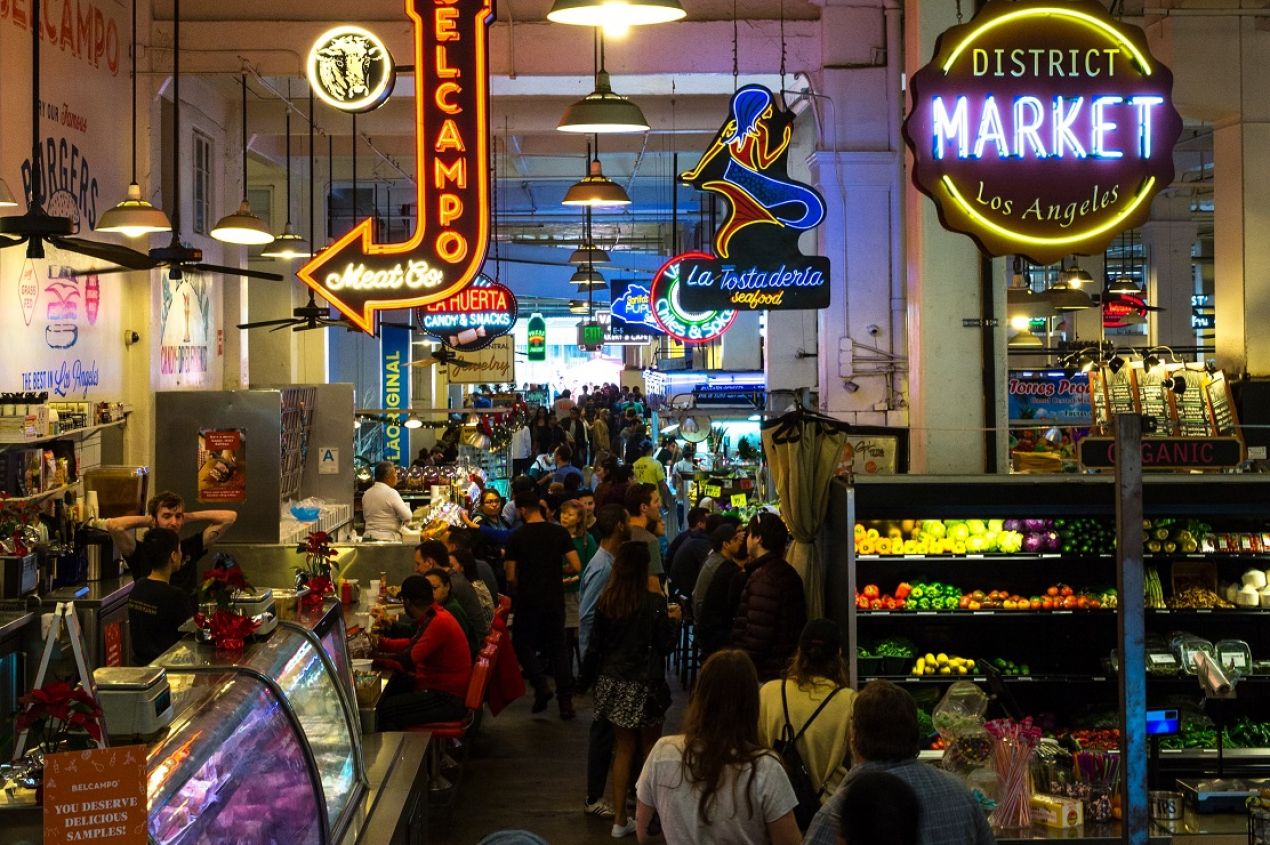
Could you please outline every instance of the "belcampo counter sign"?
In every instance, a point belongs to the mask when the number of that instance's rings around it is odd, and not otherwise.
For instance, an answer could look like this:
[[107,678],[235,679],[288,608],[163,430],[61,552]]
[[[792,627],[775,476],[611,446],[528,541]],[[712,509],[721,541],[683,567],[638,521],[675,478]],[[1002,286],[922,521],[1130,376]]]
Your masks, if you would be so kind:
[[300,279],[339,309],[354,325],[373,333],[375,311],[417,307],[444,299],[464,287],[482,267],[488,243],[488,106],[487,27],[492,17],[492,0],[405,0],[405,13],[413,25],[414,46],[418,225],[412,237],[403,243],[375,244],[372,219],[363,220],[297,272]]
[[1150,55],[1143,31],[1113,19],[1099,3],[989,0],[968,23],[951,28],[939,37],[932,61],[915,74],[911,83],[912,109],[904,124],[904,136],[914,156],[913,182],[934,200],[945,228],[970,235],[990,255],[1020,254],[1039,264],[1051,264],[1072,253],[1101,253],[1117,234],[1146,220],[1153,196],[1171,183],[1174,173],[1172,153],[1183,124],[1171,100],[1173,74]]

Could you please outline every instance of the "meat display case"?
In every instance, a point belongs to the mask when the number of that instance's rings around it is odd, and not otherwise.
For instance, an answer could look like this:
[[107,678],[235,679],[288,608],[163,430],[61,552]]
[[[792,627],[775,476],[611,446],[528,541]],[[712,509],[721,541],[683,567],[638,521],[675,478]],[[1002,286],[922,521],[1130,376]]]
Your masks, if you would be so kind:
[[241,672],[169,673],[178,716],[163,740],[152,746],[147,758],[150,840],[159,845],[274,841],[319,845],[330,841],[326,804],[319,774],[303,732],[277,685]]
[[[250,643],[242,653],[230,655],[189,639],[180,641],[153,663],[166,669],[173,687],[187,682],[189,677],[230,677],[256,691],[263,684],[269,695],[257,693],[239,701],[233,715],[205,708],[192,718],[199,721],[211,716],[211,721],[201,724],[188,738],[192,744],[173,746],[189,757],[214,758],[225,741],[233,741],[241,723],[260,708],[283,713],[297,730],[303,766],[298,768],[285,760],[258,762],[276,776],[263,791],[272,801],[276,788],[310,778],[318,787],[314,801],[322,811],[318,841],[338,841],[367,785],[360,748],[359,717],[344,689],[346,683],[314,633],[283,624],[264,641]],[[152,772],[151,820],[162,817],[168,802],[155,802],[155,768]],[[162,840],[175,842],[244,841],[227,832],[224,839],[218,837]],[[179,788],[170,793],[182,808],[187,802]],[[204,793],[208,802],[225,803],[211,790]]]

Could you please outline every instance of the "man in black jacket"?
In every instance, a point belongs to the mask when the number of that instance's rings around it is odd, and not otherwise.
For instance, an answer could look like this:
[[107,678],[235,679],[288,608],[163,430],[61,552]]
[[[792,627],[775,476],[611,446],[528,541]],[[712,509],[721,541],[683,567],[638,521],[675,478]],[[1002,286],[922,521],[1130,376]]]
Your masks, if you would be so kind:
[[[685,597],[690,595],[694,587],[702,565],[711,550],[710,531],[721,521],[721,517],[714,517],[707,509],[696,507],[689,510],[687,516],[687,528],[670,543],[665,557],[670,583],[671,595]],[[713,516],[714,525],[708,524]]]
[[796,649],[801,631],[806,622],[806,602],[802,579],[783,556],[790,536],[787,528],[778,515],[764,512],[754,517],[747,529],[747,545],[751,560],[746,568],[747,576],[733,624],[731,645],[749,653],[758,671],[760,681],[775,679],[783,674]]
[[746,578],[746,531],[734,529],[731,534],[724,532],[718,535],[716,549],[721,557],[707,585],[703,588],[699,611],[695,623],[695,636],[701,651],[703,660],[711,654],[729,645],[734,619]]

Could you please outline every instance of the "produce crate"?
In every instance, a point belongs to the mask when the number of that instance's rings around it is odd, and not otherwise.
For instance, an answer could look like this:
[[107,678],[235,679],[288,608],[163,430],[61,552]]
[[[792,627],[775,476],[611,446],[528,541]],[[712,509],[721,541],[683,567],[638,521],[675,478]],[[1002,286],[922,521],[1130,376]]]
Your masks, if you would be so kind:
[[1259,803],[1249,806],[1248,829],[1248,839],[1249,845],[1270,845],[1270,804],[1263,804]]
[[1062,471],[1062,455],[1058,452],[1028,452],[1016,450],[1012,452],[1013,468],[1015,472],[1042,473],[1058,473]]

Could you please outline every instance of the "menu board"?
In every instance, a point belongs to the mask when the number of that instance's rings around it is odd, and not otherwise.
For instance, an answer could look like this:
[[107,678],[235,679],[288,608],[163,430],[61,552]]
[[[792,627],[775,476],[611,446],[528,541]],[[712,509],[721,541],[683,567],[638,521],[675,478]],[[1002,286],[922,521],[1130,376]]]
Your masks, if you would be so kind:
[[1173,420],[1166,402],[1161,376],[1153,374],[1145,370],[1134,368],[1133,379],[1136,383],[1139,406],[1143,415],[1156,418],[1158,427],[1157,434],[1163,435],[1171,433],[1173,426]]
[[1229,385],[1221,371],[1212,375],[1205,390],[1207,397],[1213,426],[1216,434],[1230,436],[1239,436],[1238,423],[1230,396]]
[[1205,437],[1215,433],[1211,430],[1207,404],[1204,393],[1206,378],[1204,372],[1181,368],[1170,372],[1173,377],[1182,377],[1186,384],[1186,390],[1180,395],[1170,392],[1178,423],[1180,434],[1185,437]]
[[1138,405],[1135,399],[1135,391],[1130,372],[1123,369],[1115,374],[1108,371],[1107,383],[1110,411],[1112,415],[1127,413],[1138,413]]
[[1106,381],[1101,372],[1094,371],[1089,374],[1089,391],[1092,413],[1093,427],[1099,431],[1109,430],[1110,422]]

